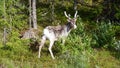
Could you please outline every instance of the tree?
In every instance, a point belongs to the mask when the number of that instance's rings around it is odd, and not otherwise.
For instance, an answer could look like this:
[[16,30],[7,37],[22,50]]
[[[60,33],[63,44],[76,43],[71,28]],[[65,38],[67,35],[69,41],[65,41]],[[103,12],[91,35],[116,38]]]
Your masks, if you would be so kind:
[[30,30],[32,27],[31,18],[32,20],[31,16],[32,18],[31,11],[31,0],[29,0],[29,26]]
[[100,20],[98,21],[102,20],[107,21],[105,20],[110,20],[112,22],[118,22],[119,24],[120,20],[120,6],[119,8],[120,4],[119,6],[120,0],[106,0],[101,3],[101,4],[103,7],[101,13],[98,15],[97,20]]
[[32,9],[33,9],[32,11],[33,15],[32,13],[33,17],[32,15],[33,23],[33,28],[36,29],[37,29],[37,24],[36,11],[36,0],[33,0],[32,5]]
[[74,0],[74,10],[77,10],[77,0]]
[[[37,29],[37,23],[36,19],[37,21],[36,14],[36,0],[31,0],[33,1],[29,0],[29,29],[24,32],[21,36],[21,38],[26,39],[35,38],[36,37],[36,33],[34,29]],[[33,25],[33,29],[32,27]],[[32,2],[32,3],[31,4],[31,2]],[[31,9],[31,7],[32,7],[32,8]],[[31,20],[32,20],[32,21],[31,22]]]

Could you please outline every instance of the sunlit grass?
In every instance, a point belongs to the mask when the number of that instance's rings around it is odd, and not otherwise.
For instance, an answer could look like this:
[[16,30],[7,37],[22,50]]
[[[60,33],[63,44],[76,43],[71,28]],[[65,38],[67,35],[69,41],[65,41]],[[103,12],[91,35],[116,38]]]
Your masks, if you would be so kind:
[[111,52],[103,49],[97,50],[99,49],[95,49],[94,51],[94,55],[93,55],[89,58],[91,59],[90,63],[92,68],[98,67],[101,68],[119,68],[120,66],[120,61],[115,58],[115,57],[111,55]]

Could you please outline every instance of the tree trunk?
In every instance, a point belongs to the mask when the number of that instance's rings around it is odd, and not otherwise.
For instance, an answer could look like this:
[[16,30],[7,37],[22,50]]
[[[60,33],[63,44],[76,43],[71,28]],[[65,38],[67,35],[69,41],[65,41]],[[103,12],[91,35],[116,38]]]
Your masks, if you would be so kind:
[[[3,38],[3,45],[6,45],[6,34],[7,34],[6,30],[5,26],[6,28],[6,24],[4,27]],[[6,4],[5,0],[4,1],[4,23],[7,23],[6,18]]]
[[50,3],[50,8],[51,12],[50,17],[50,22],[53,22],[54,20],[54,2],[55,4],[54,0],[52,0]]
[[5,0],[4,1],[4,22],[6,23],[7,22],[6,19],[6,5]]
[[37,29],[37,24],[36,11],[36,0],[33,0],[32,5],[33,12],[32,10],[33,14],[33,19],[32,17],[33,21],[33,28],[36,29]]
[[77,10],[77,0],[74,0],[74,10]]
[[31,19],[32,15],[31,14],[31,0],[29,0],[29,28],[31,29],[32,28]]
[[54,0],[53,0],[52,5],[52,21],[54,21]]

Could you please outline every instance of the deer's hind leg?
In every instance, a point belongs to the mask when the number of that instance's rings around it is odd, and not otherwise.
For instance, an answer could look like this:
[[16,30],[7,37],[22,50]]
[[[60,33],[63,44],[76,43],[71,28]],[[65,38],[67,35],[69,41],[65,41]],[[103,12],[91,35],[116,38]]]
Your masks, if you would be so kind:
[[40,54],[41,55],[40,53],[42,48],[43,47],[46,40],[46,36],[44,35],[43,34],[42,39],[39,47],[39,51],[38,58],[40,58]]
[[54,43],[54,40],[50,40],[49,52],[50,52],[52,59],[56,59],[55,58],[52,51],[52,47]]

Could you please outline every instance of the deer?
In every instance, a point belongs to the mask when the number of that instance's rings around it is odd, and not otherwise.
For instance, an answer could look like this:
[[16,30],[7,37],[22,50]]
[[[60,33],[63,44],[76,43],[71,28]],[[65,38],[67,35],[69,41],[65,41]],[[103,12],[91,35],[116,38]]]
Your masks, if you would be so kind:
[[42,47],[43,47],[46,40],[47,38],[50,42],[49,47],[48,49],[52,58],[52,59],[56,59],[55,58],[53,54],[52,49],[54,42],[60,39],[61,39],[63,44],[65,43],[65,40],[71,31],[72,30],[77,28],[76,23],[78,15],[77,17],[77,15],[78,11],[75,12],[74,17],[74,18],[69,17],[72,15],[66,13],[66,11],[64,11],[64,13],[67,18],[67,23],[64,25],[50,26],[46,26],[48,27],[44,28],[42,37],[41,42],[39,45],[39,51],[38,58],[40,58],[41,53],[40,55],[41,51]]

